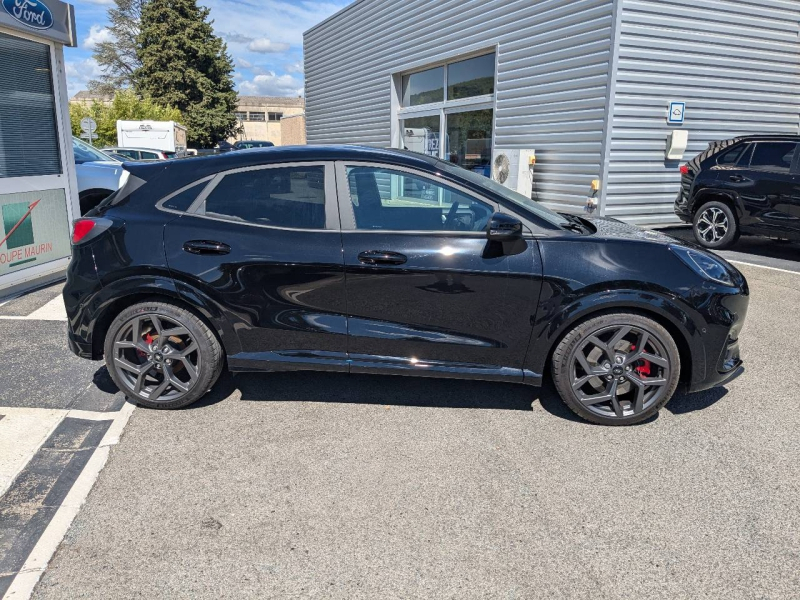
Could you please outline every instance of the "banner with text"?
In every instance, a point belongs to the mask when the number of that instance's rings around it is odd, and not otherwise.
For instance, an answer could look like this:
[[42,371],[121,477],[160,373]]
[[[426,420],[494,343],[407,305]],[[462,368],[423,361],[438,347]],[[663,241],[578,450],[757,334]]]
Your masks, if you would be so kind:
[[15,271],[67,257],[71,254],[70,234],[65,191],[61,189],[0,195],[0,276]]

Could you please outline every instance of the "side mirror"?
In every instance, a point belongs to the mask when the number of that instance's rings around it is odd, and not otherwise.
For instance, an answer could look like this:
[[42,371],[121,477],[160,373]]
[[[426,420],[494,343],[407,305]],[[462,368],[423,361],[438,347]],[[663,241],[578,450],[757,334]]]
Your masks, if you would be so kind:
[[517,218],[511,215],[497,212],[492,215],[487,228],[487,238],[491,241],[510,241],[522,238],[523,227],[521,221]]

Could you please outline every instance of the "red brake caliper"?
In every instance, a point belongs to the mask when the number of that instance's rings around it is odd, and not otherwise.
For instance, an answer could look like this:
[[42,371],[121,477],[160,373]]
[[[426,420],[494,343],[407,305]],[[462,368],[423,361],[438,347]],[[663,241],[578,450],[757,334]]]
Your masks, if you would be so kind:
[[[640,358],[640,365],[634,368],[641,378],[650,376],[651,372],[651,362]],[[637,346],[633,345],[631,347],[631,351],[635,351]]]
[[[148,346],[153,343],[154,337],[149,333],[147,333],[144,338]],[[147,356],[146,355],[146,353],[141,350],[137,349],[137,355],[141,357]]]

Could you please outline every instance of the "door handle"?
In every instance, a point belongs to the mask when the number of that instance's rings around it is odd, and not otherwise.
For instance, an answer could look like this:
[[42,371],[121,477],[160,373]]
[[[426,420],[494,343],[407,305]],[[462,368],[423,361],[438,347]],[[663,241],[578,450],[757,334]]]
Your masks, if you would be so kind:
[[729,177],[730,181],[738,183],[744,181],[745,179],[743,176],[739,175],[732,175]]
[[400,265],[407,262],[407,257],[404,255],[399,253],[388,251],[363,251],[358,256],[358,260],[364,264],[374,265],[381,264]]
[[184,243],[183,250],[190,253],[200,255],[207,254],[225,255],[231,253],[231,247],[225,243],[213,241],[193,240]]

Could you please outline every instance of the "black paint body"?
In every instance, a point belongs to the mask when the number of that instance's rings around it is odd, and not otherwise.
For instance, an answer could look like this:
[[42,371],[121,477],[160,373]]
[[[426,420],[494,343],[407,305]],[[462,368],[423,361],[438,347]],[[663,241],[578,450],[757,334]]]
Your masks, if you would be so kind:
[[[737,340],[748,305],[747,283],[736,269],[726,264],[734,285],[715,283],[686,266],[670,248],[687,244],[655,232],[646,232],[611,219],[593,218],[583,232],[560,228],[457,173],[439,168],[436,160],[405,152],[349,147],[300,147],[239,152],[154,165],[125,165],[141,186],[101,205],[92,216],[110,225],[95,237],[75,246],[64,293],[69,320],[69,347],[83,358],[100,359],[107,326],[124,307],[150,298],[168,299],[198,313],[219,335],[232,370],[324,370],[473,378],[540,385],[555,343],[578,322],[604,311],[637,311],[658,320],[673,334],[681,351],[685,388],[698,391],[724,382],[741,372]],[[408,232],[362,231],[338,227],[315,231],[270,228],[167,211],[155,205],[163,198],[199,179],[244,166],[306,162],[360,161],[413,169],[423,176],[436,176],[477,194],[527,224],[523,239],[496,242],[480,232]],[[223,253],[197,253],[186,244],[212,241],[225,249]],[[365,252],[391,261],[365,262]]]
[[[710,148],[687,163],[688,173],[683,174],[681,190],[675,202],[675,213],[684,221],[690,224],[698,209],[708,201],[722,201],[732,208],[742,233],[795,240],[800,242],[800,150],[796,149],[789,168],[781,169],[766,166],[756,168],[747,163],[752,153],[747,147],[759,143],[780,142],[793,143],[800,149],[800,135],[768,135],[764,136],[745,136],[712,144]],[[738,147],[745,147],[742,156],[736,164],[719,164],[722,154],[735,151]]]

